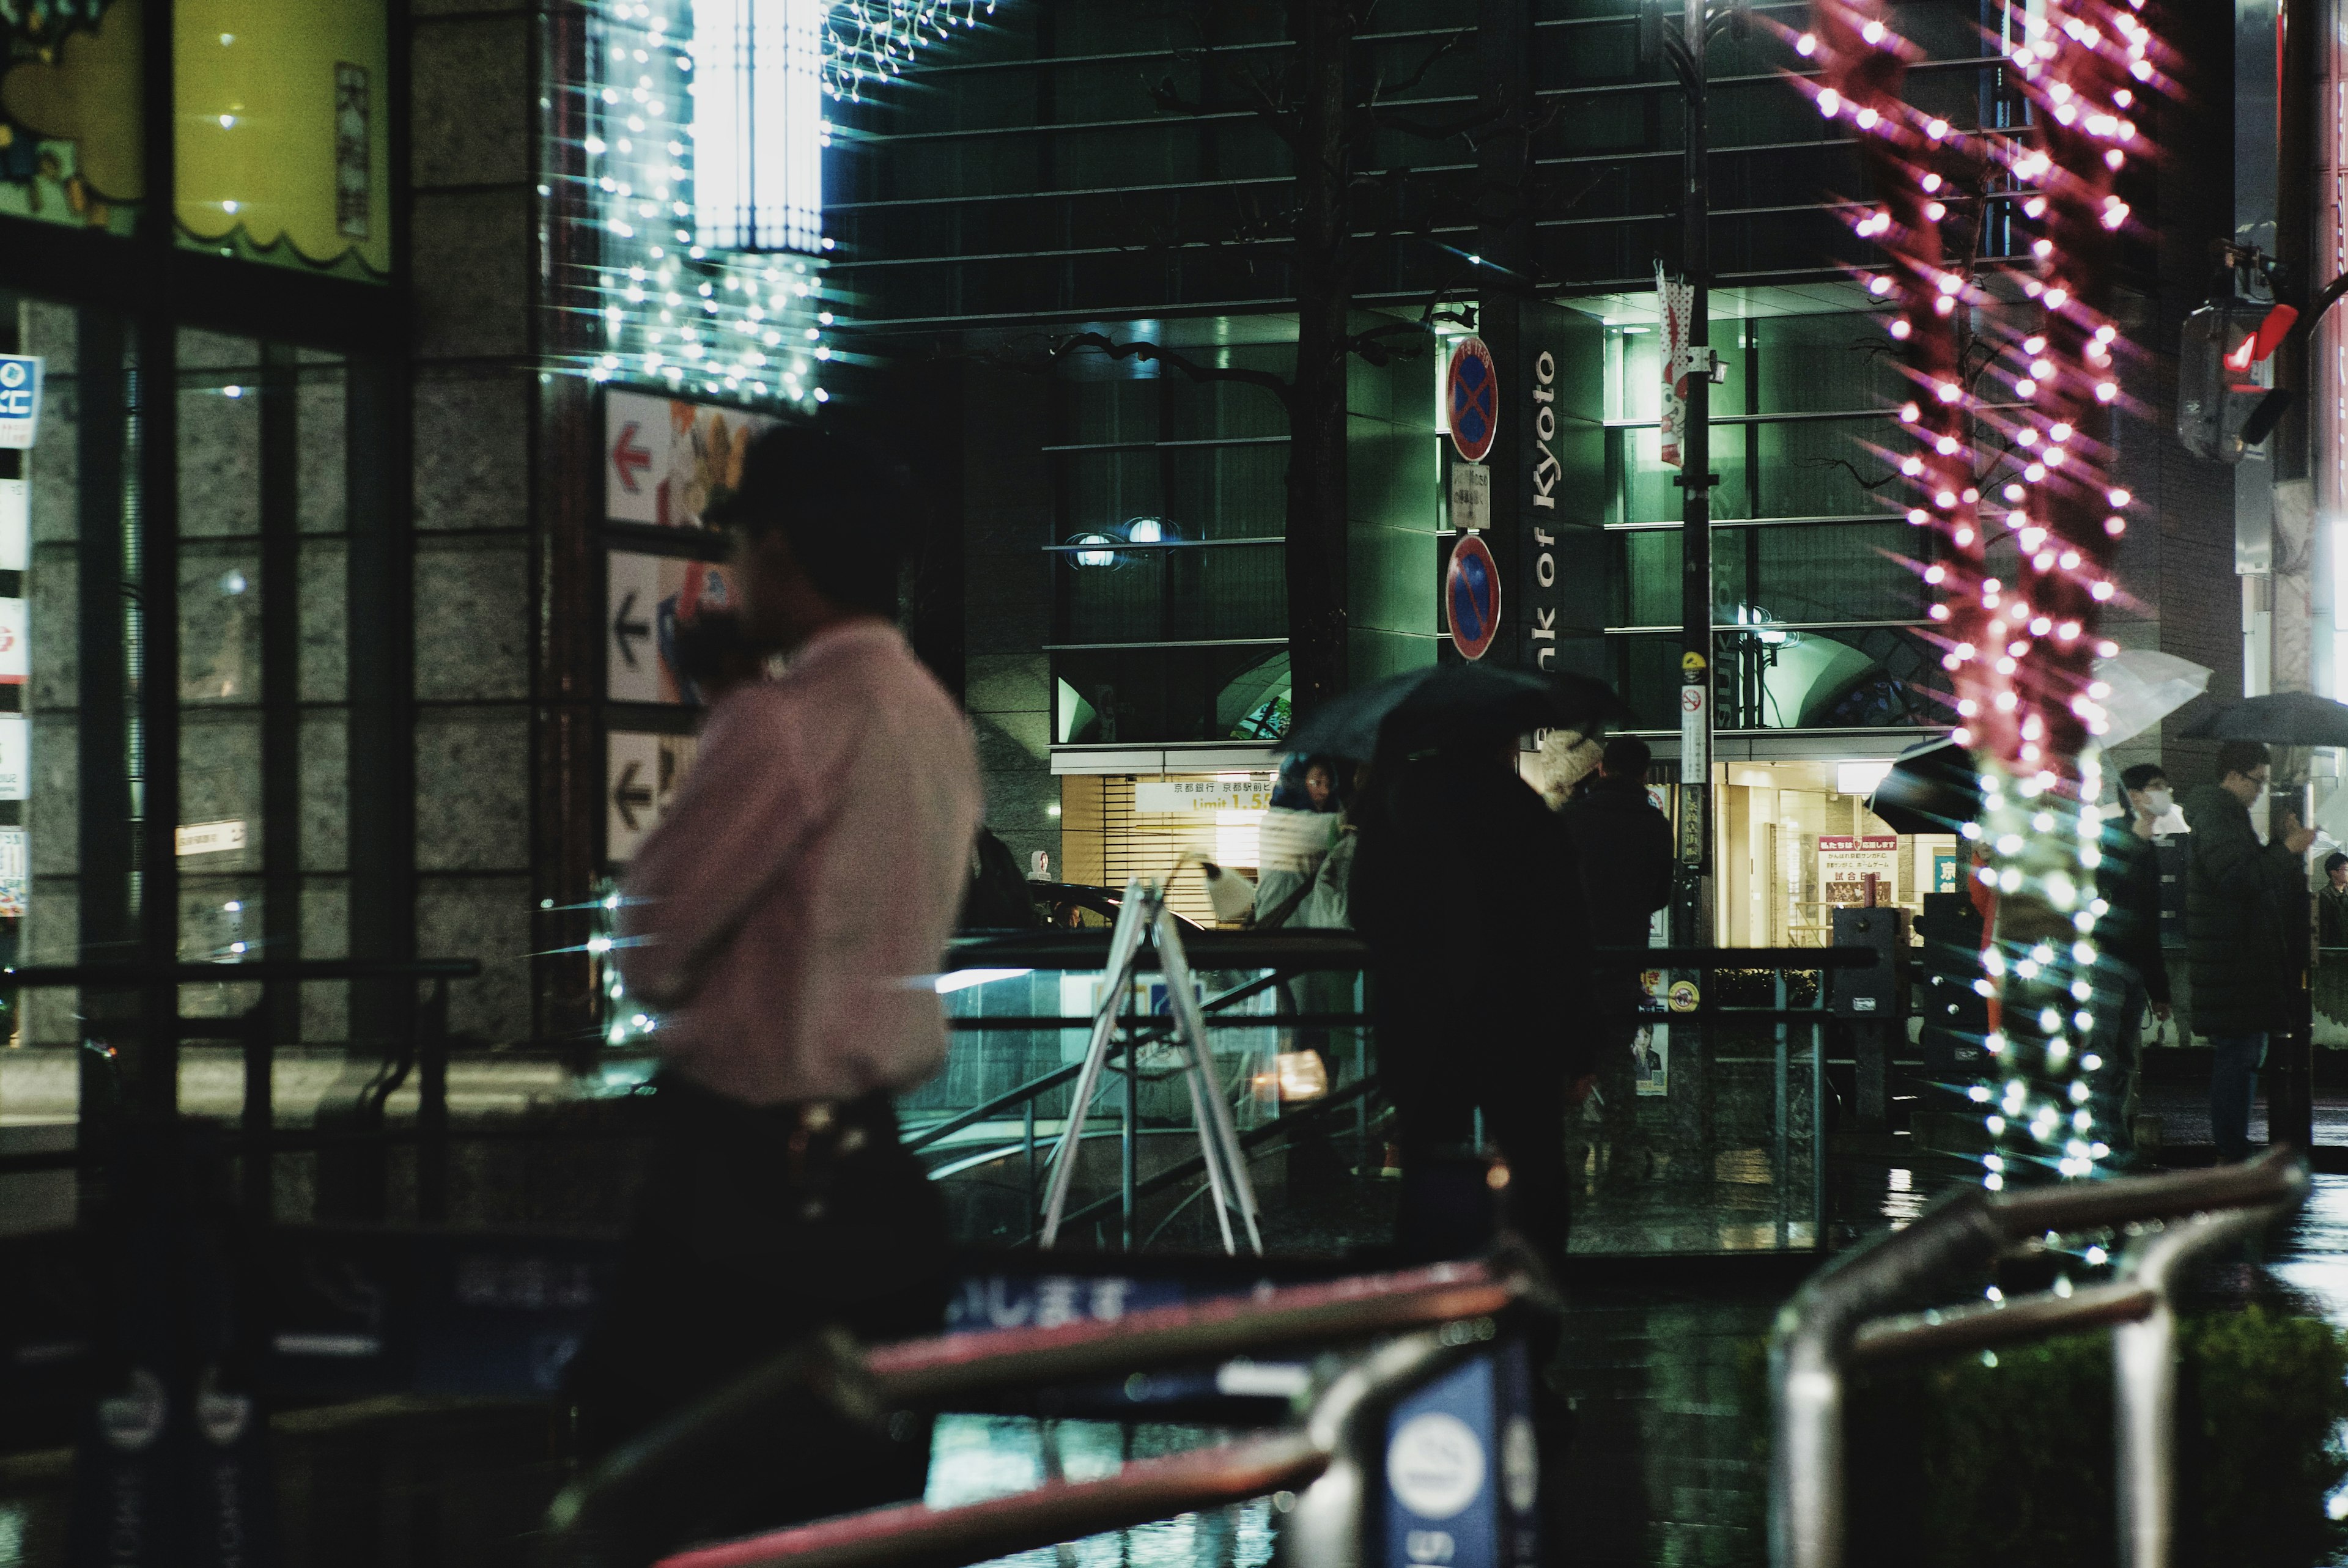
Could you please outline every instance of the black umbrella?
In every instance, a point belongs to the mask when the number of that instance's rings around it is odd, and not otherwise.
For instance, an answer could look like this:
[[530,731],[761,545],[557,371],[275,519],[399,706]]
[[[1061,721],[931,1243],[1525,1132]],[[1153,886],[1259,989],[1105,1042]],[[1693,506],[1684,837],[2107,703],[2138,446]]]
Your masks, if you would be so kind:
[[1960,831],[1963,824],[1975,820],[1981,808],[1978,766],[1967,750],[1944,738],[1912,746],[1898,758],[1871,797],[1869,809],[1897,834],[1947,834]]
[[1596,730],[1608,723],[1628,723],[1636,716],[1610,686],[1592,678],[1571,674],[1544,675],[1472,663],[1453,663],[1414,670],[1338,696],[1303,718],[1281,743],[1283,751],[1367,760],[1387,752],[1447,742],[1519,734],[1543,728]]
[[2309,692],[2283,692],[2251,698],[2205,713],[2181,731],[2186,737],[2223,741],[2247,741],[2294,746],[2348,746],[2348,705]]

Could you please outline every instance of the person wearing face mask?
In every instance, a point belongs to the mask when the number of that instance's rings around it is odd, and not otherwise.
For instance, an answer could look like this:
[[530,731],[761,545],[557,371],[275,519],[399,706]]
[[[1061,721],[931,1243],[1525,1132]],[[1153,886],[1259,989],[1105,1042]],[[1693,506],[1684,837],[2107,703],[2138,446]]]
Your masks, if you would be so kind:
[[2153,824],[2173,807],[2173,795],[2158,764],[2141,764],[2123,771],[2120,781],[2126,811],[2105,823],[2096,887],[2110,908],[2096,927],[2103,962],[2096,999],[2092,1054],[2101,1063],[2090,1072],[2096,1118],[2107,1142],[2126,1158],[2133,1147],[2132,1127],[2140,1067],[2140,1030],[2147,1008],[2163,1023],[2171,1016],[2171,993],[2159,936],[2160,886],[2157,858],[2151,838]]
[[2239,1161],[2250,1156],[2249,1117],[2271,1033],[2289,1027],[2299,977],[2292,968],[2288,914],[2304,896],[2302,857],[2316,835],[2286,808],[2276,813],[2271,842],[2261,845],[2252,825],[2252,808],[2266,793],[2271,772],[2270,750],[2256,742],[2228,742],[2217,753],[2218,783],[2195,788],[2182,804],[2193,838],[2187,889],[2188,949],[2193,1028],[2209,1038],[2214,1052],[2210,1101],[2212,1136],[2221,1160]]

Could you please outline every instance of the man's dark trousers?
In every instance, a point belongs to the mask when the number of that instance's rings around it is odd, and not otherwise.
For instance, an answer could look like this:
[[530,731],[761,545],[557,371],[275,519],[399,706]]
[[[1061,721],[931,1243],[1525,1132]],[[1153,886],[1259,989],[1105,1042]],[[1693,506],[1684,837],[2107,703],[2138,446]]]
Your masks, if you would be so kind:
[[[664,1073],[657,1084],[657,1144],[617,1282],[572,1378],[583,1458],[597,1459],[823,1327],[836,1325],[867,1344],[928,1336],[940,1331],[947,1296],[944,1206],[918,1162],[901,1146],[890,1097],[879,1093],[837,1107],[749,1107]],[[808,1399],[703,1454],[654,1489],[654,1509],[638,1522],[643,1537],[659,1547],[716,1539],[920,1497],[926,1482],[930,1422],[900,1422],[887,1433],[866,1429]]]

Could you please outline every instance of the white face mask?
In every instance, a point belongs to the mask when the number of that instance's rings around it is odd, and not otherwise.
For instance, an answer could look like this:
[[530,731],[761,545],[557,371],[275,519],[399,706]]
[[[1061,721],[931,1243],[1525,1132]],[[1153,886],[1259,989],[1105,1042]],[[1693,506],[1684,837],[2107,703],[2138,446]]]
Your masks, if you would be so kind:
[[2141,792],[2145,809],[2155,817],[2166,815],[2174,808],[2174,793],[2167,788],[2157,788]]

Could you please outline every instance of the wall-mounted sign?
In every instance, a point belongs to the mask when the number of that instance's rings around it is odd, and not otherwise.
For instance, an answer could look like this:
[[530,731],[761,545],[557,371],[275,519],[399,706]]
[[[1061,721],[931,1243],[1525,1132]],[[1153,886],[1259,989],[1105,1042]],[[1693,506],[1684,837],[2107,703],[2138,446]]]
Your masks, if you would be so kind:
[[29,657],[28,600],[19,598],[0,598],[0,684],[23,684],[29,675]]
[[1448,362],[1446,378],[1446,424],[1457,456],[1466,463],[1480,463],[1490,451],[1498,428],[1498,378],[1494,360],[1481,338],[1468,335],[1455,345]]
[[1491,525],[1491,469],[1480,464],[1453,463],[1449,476],[1449,519],[1452,528],[1460,531],[1483,531]]
[[1141,782],[1135,785],[1135,811],[1148,814],[1182,813],[1207,811],[1259,811],[1268,809],[1272,785],[1271,780],[1237,780],[1211,779]]
[[1453,548],[1446,580],[1445,601],[1454,646],[1466,660],[1480,660],[1491,645],[1501,623],[1502,592],[1497,565],[1479,534],[1461,534]]
[[28,844],[26,830],[21,827],[0,827],[0,917],[22,917],[26,911],[29,892]]
[[613,550],[607,559],[607,699],[615,702],[698,705],[702,694],[680,669],[680,637],[705,612],[731,609],[734,598],[726,569],[697,559]]
[[20,479],[0,479],[0,570],[22,571],[29,569],[29,494],[26,481]]
[[697,746],[696,736],[613,730],[607,734],[607,859],[617,864],[631,860],[669,804],[690,769]]
[[28,449],[35,445],[40,403],[43,360],[33,356],[0,355],[0,448]]
[[22,714],[0,714],[0,800],[22,801],[27,799],[30,770],[29,720]]
[[605,517],[610,520],[682,528],[700,528],[703,511],[738,485],[743,456],[750,441],[778,422],[770,417],[741,410],[615,389],[606,392],[604,448]]
[[240,819],[182,825],[175,830],[175,851],[181,857],[243,850],[248,845],[247,825]]

